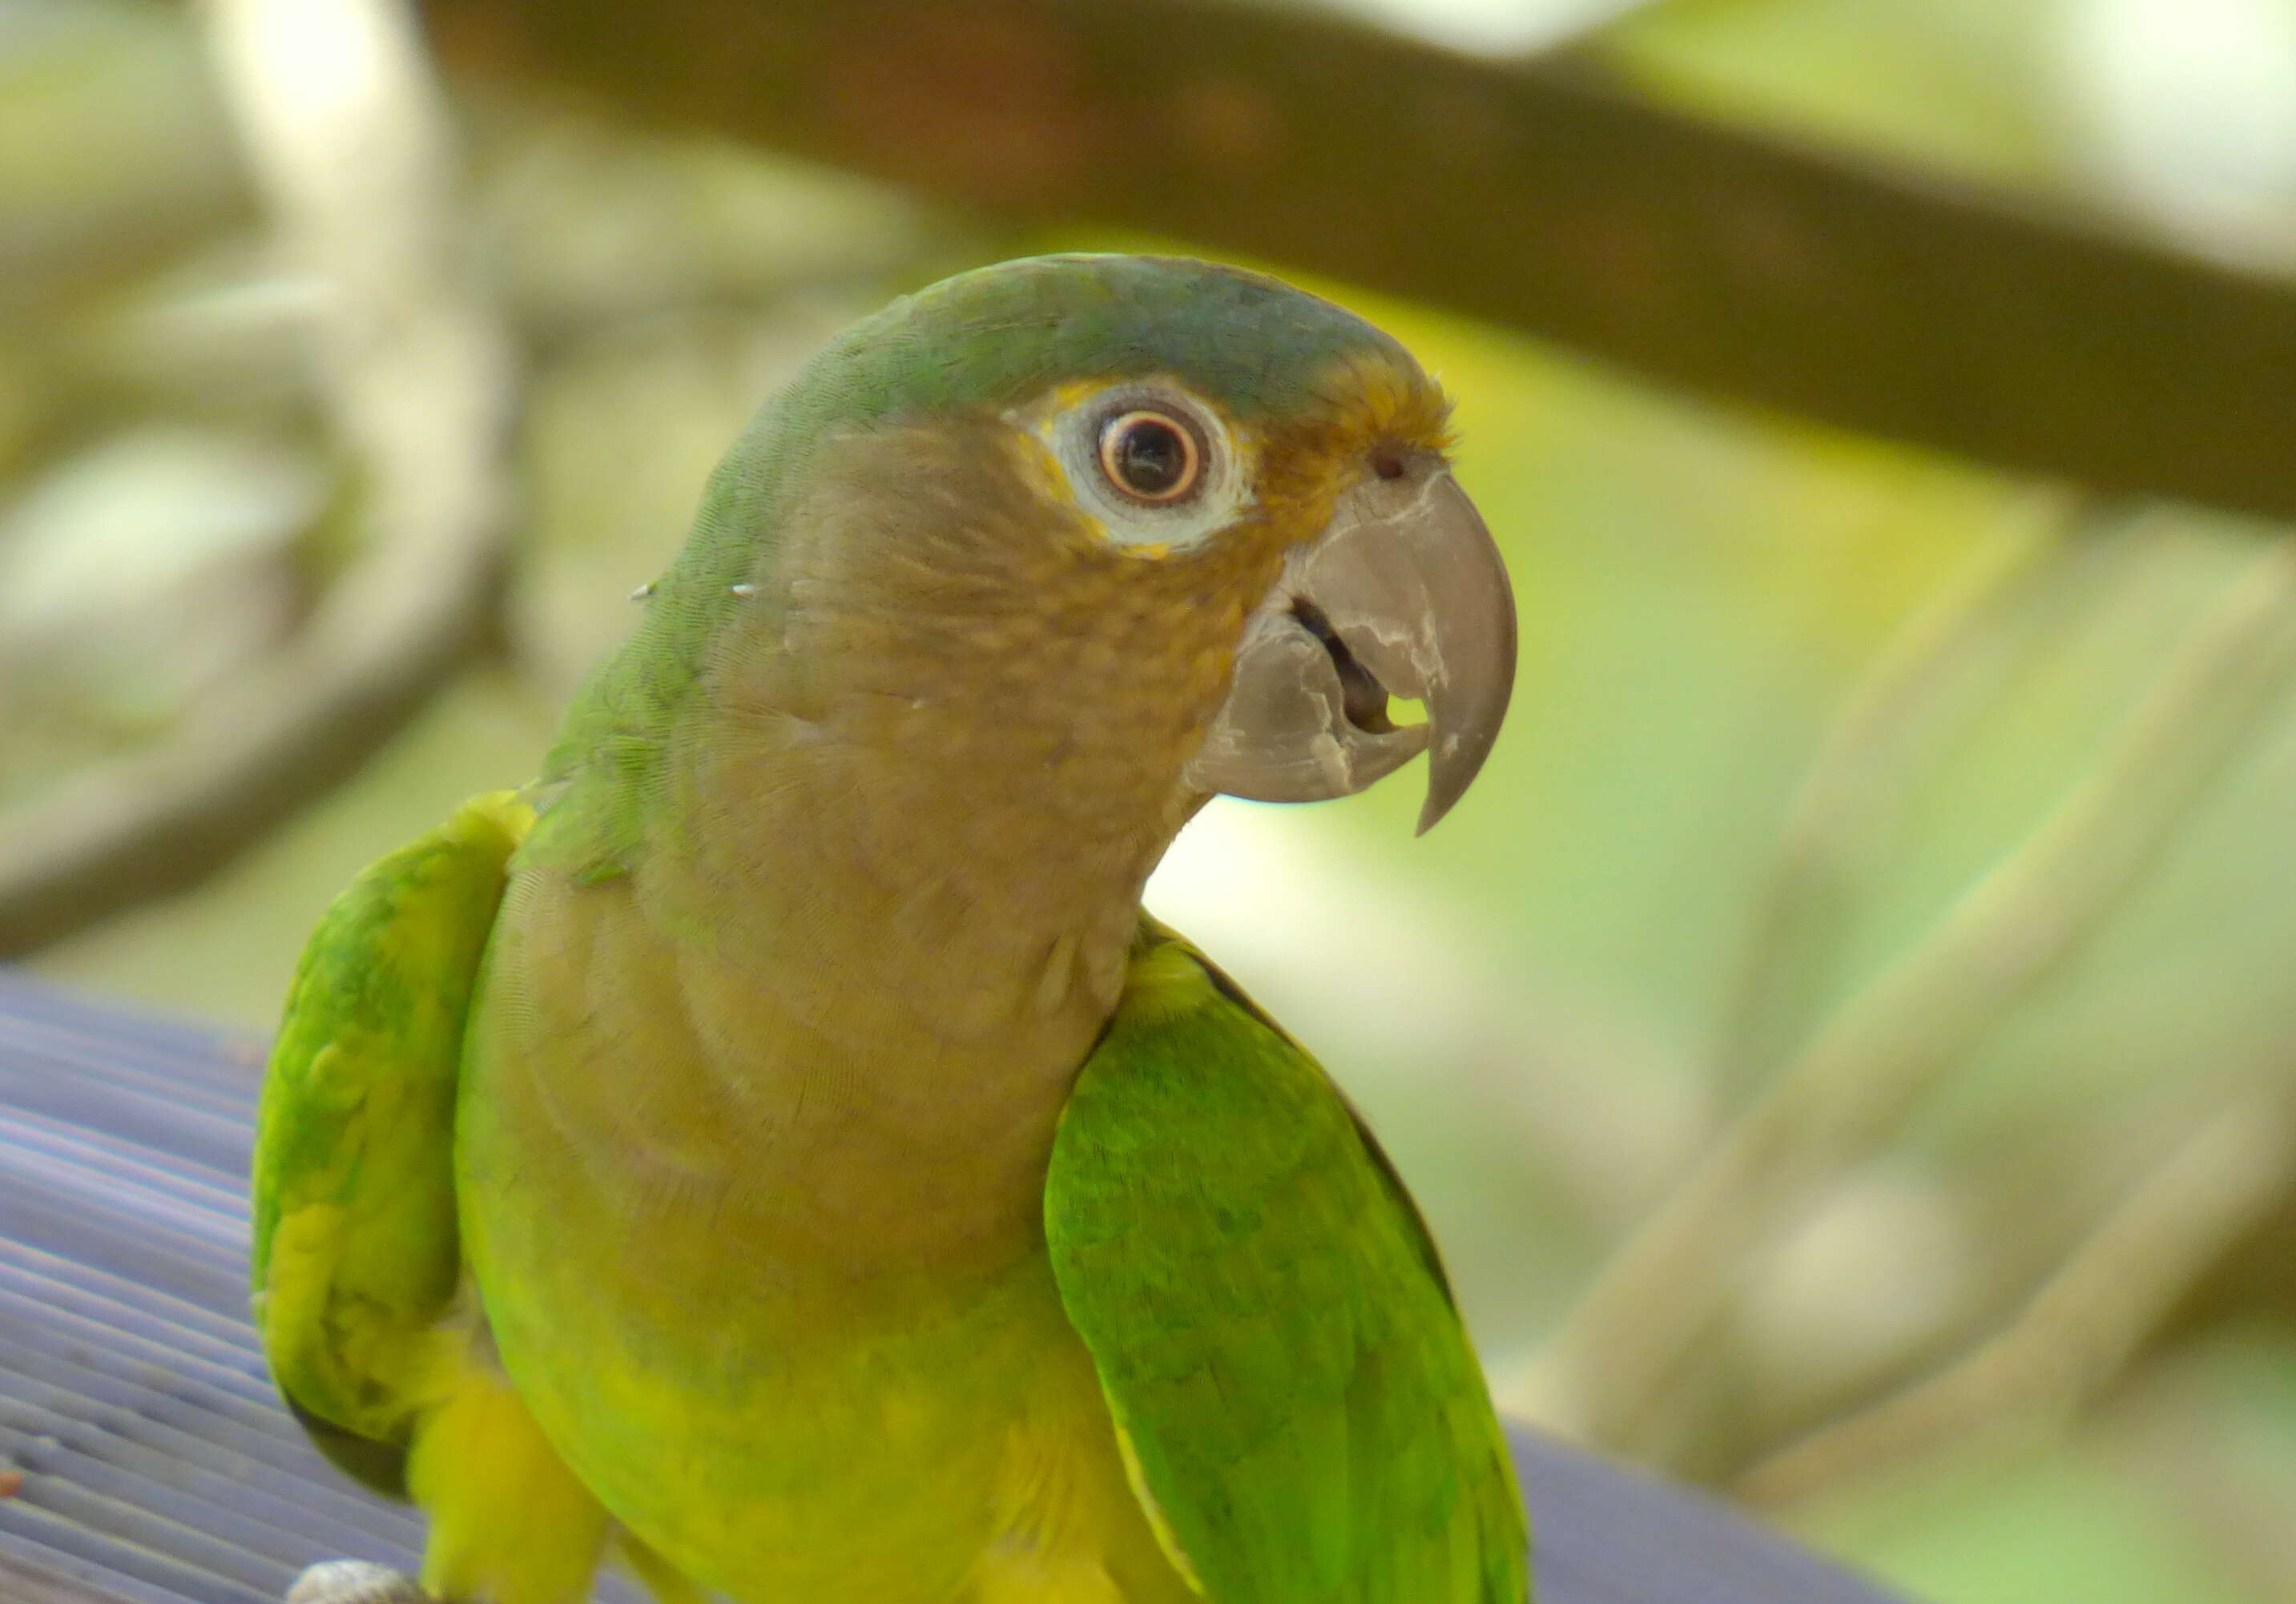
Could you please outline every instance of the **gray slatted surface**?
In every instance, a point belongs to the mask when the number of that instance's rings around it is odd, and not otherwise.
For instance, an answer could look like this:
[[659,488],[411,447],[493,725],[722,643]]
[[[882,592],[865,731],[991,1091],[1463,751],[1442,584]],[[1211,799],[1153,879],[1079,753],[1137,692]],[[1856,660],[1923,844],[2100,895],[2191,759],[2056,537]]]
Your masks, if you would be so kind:
[[[406,1509],[365,1493],[320,1461],[275,1402],[245,1317],[243,1185],[258,1070],[253,1049],[195,1029],[121,1015],[0,973],[0,1465],[22,1472],[20,1487],[0,1501],[0,1604],[88,1600],[111,1604],[271,1604],[303,1564],[344,1555],[412,1566],[420,1526]],[[1800,1551],[1714,1504],[1524,1433],[1516,1439],[1524,1488],[1538,1526],[1538,1604],[1891,1604],[1890,1595]],[[601,1592],[627,1600],[618,1581]]]
[[273,1604],[302,1565],[346,1553],[409,1565],[419,1549],[419,1526],[408,1511],[365,1493],[325,1466],[277,1406],[246,1320],[244,1184],[257,1067],[252,1052],[200,1032],[114,1015],[14,981],[0,980],[0,1456],[24,1474],[18,1493],[0,1502],[0,1551],[78,1583],[88,1596],[135,1604]]

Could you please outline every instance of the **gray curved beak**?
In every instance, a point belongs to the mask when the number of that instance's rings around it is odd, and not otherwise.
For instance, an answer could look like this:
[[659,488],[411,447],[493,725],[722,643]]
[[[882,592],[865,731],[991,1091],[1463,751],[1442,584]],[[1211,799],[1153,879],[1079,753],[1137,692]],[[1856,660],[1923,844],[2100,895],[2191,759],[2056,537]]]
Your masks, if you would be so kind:
[[[1417,829],[1429,830],[1465,793],[1495,742],[1511,696],[1516,658],[1515,613],[1505,568],[1480,514],[1439,456],[1415,456],[1399,478],[1368,478],[1343,496],[1324,535],[1295,549],[1243,633],[1228,695],[1186,777],[1198,789],[1273,802],[1323,800],[1360,792],[1423,750],[1430,751],[1429,785]],[[1390,695],[1424,703],[1428,723],[1398,728],[1387,715]]]

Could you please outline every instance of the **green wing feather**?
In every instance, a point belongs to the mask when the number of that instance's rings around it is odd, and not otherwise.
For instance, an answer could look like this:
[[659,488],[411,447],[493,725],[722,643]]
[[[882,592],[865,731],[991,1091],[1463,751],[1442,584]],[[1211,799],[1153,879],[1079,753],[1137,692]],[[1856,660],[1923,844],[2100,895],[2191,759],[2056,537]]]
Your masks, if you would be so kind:
[[253,1169],[253,1292],[256,1320],[276,1382],[320,1446],[345,1470],[385,1492],[402,1493],[406,1436],[431,1388],[432,1333],[451,1307],[462,1273],[451,1156],[455,1089],[468,1002],[501,896],[505,861],[532,818],[512,793],[477,797],[436,830],[370,867],[336,900],[304,951],[269,1065],[259,1108]]
[[1211,1604],[1521,1604],[1527,1594],[1527,1537],[1513,1472],[1480,1369],[1443,1282],[1432,1245],[1399,1182],[1324,1072],[1193,950],[1152,921],[1144,925],[1122,1007],[1078,1081],[1060,1123],[1046,1193],[1047,1235],[1063,1305],[1092,1353],[1144,1504],[1168,1549]]

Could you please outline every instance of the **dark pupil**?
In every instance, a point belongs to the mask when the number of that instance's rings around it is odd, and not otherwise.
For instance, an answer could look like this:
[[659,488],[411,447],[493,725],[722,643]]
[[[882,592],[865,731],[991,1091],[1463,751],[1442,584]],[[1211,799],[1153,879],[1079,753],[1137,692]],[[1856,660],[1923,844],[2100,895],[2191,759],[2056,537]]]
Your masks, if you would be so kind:
[[1116,455],[1118,473],[1126,488],[1145,498],[1169,493],[1180,481],[1187,467],[1186,445],[1174,425],[1152,420],[1142,420],[1127,426],[1118,442]]

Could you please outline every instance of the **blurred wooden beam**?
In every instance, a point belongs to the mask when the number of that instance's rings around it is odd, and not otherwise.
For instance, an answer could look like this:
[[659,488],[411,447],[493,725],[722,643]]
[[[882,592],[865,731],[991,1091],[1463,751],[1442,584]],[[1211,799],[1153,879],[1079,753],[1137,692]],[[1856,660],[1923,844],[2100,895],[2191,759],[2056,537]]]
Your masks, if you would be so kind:
[[1318,14],[1217,0],[430,0],[426,13],[452,68],[578,86],[624,113],[782,147],[1026,219],[1120,225],[1325,273],[1529,331],[1666,383],[2104,489],[2192,499],[2278,517],[2296,514],[2296,288],[2197,261],[2030,205],[1702,122],[1606,85],[1581,69],[1470,60]]

